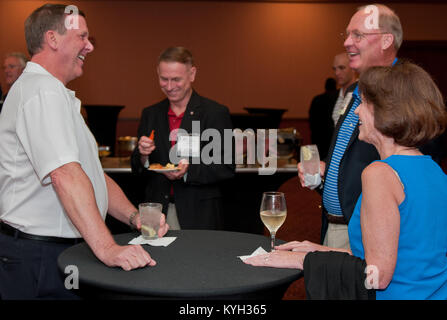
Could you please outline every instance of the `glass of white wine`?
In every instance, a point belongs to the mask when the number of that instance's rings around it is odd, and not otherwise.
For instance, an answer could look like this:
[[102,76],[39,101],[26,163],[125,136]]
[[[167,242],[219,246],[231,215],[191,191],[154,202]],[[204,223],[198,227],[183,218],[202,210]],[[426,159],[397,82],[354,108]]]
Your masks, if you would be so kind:
[[271,236],[271,251],[274,251],[276,231],[277,231],[285,221],[287,214],[286,202],[284,193],[280,192],[264,192],[263,195],[260,210],[260,216],[262,221],[265,226],[269,231]]

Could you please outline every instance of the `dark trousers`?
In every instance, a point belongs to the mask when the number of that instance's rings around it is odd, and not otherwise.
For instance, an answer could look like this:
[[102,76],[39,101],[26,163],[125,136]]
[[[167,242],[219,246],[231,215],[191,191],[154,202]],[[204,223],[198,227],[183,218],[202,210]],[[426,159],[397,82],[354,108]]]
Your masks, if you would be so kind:
[[17,238],[0,233],[0,299],[12,299],[16,300],[33,299],[62,299],[66,300],[79,299],[75,289],[70,290],[66,289],[64,285],[65,276],[59,269],[57,265],[57,258],[62,251],[71,246],[70,244],[63,244]]

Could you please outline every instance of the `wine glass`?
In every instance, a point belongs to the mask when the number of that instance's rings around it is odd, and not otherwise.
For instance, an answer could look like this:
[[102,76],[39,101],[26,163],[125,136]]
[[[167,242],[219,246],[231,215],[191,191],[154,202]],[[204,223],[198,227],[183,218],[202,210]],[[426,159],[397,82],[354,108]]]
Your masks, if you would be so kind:
[[263,195],[260,210],[260,216],[262,221],[265,226],[269,231],[271,236],[271,251],[275,250],[274,249],[275,243],[275,236],[277,231],[285,221],[287,213],[286,202],[284,193],[280,192],[264,192]]
[[302,165],[304,176],[304,185],[307,187],[314,188],[321,183],[320,168],[320,159],[318,149],[314,143],[313,145],[307,145],[301,146],[300,153],[300,161]]

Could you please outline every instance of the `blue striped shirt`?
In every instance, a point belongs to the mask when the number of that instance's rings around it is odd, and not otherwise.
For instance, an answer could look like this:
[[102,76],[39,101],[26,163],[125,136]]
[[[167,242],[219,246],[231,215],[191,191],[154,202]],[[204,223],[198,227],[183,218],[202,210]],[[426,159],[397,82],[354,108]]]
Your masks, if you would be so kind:
[[343,214],[340,204],[338,193],[338,178],[339,166],[352,135],[358,123],[359,118],[354,112],[357,107],[361,102],[359,91],[357,85],[353,93],[354,102],[342,124],[339,130],[336,141],[324,184],[323,195],[323,205],[330,214],[342,216]]

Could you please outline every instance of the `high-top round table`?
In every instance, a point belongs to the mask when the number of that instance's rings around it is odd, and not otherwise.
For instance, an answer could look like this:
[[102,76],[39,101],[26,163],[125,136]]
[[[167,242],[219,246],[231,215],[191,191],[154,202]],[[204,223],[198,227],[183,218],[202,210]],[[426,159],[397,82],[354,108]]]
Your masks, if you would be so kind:
[[[147,267],[126,272],[120,268],[111,268],[106,266],[96,258],[85,242],[67,249],[60,255],[58,261],[59,267],[63,273],[68,265],[77,266],[79,273],[79,294],[85,298],[182,299],[211,299],[215,300],[228,299],[281,299],[290,284],[302,275],[301,270],[291,269],[280,269],[265,267],[254,267],[243,263],[237,256],[250,254],[261,245],[267,251],[270,246],[270,238],[261,235],[224,231],[194,230],[183,230],[179,231],[169,231],[166,236],[173,236],[178,238],[167,247],[155,247],[147,245],[142,245],[158,263],[155,267]],[[115,239],[119,245],[127,244],[130,240],[139,235],[138,233],[115,234]],[[284,242],[277,239],[277,243]]]

